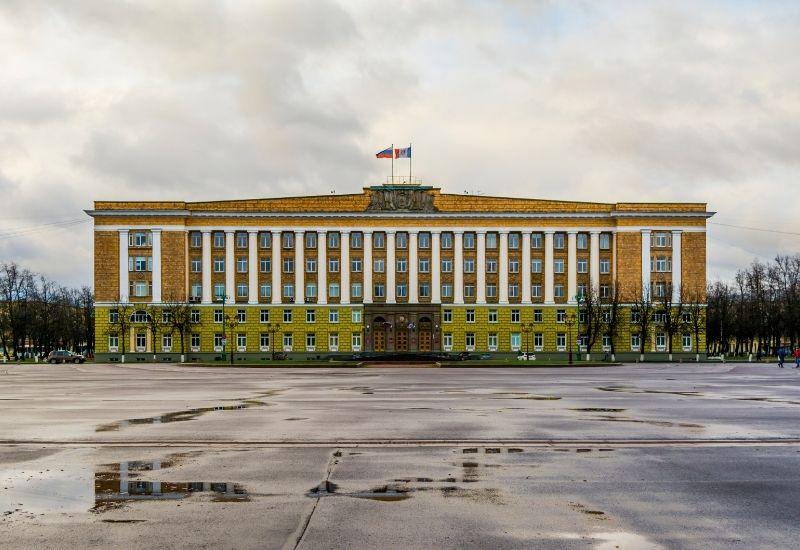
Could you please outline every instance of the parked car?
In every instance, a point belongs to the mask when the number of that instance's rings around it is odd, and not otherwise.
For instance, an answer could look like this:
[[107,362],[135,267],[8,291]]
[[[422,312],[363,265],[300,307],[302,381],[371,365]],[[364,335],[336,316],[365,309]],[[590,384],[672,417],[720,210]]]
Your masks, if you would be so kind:
[[69,362],[74,363],[84,363],[85,359],[82,355],[73,353],[69,351],[65,350],[60,350],[56,351],[53,351],[48,354],[47,359],[48,362],[53,364],[60,363],[65,363]]

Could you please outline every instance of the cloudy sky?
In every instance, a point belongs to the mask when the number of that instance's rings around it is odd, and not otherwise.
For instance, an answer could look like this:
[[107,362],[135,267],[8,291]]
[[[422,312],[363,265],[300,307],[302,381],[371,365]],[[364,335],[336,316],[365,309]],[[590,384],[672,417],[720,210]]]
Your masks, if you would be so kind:
[[[707,201],[717,223],[800,233],[800,4],[796,1],[633,1],[435,0],[380,2],[369,0],[211,1],[3,0],[0,11],[0,262],[13,260],[69,285],[92,284],[91,226],[83,212],[96,199],[200,200],[355,192],[386,177],[389,162],[373,158],[377,149],[413,141],[415,174],[446,191],[601,201]],[[714,225],[709,227],[709,278],[726,278],[751,259],[800,250],[800,235],[771,233]]]

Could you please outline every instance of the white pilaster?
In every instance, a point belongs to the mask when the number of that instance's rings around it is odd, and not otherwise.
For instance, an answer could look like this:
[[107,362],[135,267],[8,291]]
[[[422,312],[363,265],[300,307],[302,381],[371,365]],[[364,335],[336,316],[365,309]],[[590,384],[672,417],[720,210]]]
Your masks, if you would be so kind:
[[387,230],[385,236],[386,258],[385,266],[386,284],[385,295],[387,304],[392,304],[396,303],[396,295],[395,291],[396,279],[395,275],[396,271],[395,238],[395,230]]
[[248,304],[257,304],[259,300],[258,283],[258,271],[259,267],[258,262],[258,230],[248,230]]
[[152,303],[160,303],[162,300],[162,272],[161,249],[161,239],[162,233],[161,229],[151,229],[152,237]]
[[598,295],[599,291],[600,277],[600,266],[599,231],[590,231],[590,263],[589,267],[590,273],[590,283],[595,294]]
[[672,299],[673,303],[679,303],[682,299],[681,295],[682,275],[682,253],[681,249],[682,237],[682,231],[678,230],[673,230],[672,234]]
[[476,231],[476,238],[477,253],[476,258],[476,304],[486,304],[486,231]]
[[231,230],[225,231],[226,238],[225,242],[226,246],[225,281],[226,294],[230,302],[235,302],[236,297],[235,292],[235,232]]
[[[463,288],[464,284],[463,277],[463,231],[454,231],[454,259],[453,263],[454,277],[453,302],[456,304],[464,304]],[[437,266],[436,270],[441,266]]]
[[212,303],[212,272],[213,270],[211,252],[211,230],[202,230],[202,295],[201,299],[203,304],[208,304]]
[[617,278],[617,233],[615,230],[612,234],[612,257],[610,269],[612,275],[612,279],[616,284]]
[[550,304],[554,303],[554,279],[553,264],[554,256],[553,241],[554,231],[548,229],[544,234],[544,300],[546,304]]
[[295,264],[295,304],[304,304],[304,250],[305,246],[304,239],[304,231],[300,230],[295,230],[295,256],[294,260]]
[[[272,230],[271,235],[271,291],[272,295],[271,304],[280,304],[282,301],[281,274],[282,270],[281,259],[281,249],[282,245],[281,236],[281,232],[277,230]],[[271,346],[276,343],[270,342]]]
[[441,246],[440,231],[431,231],[431,257],[430,261],[431,283],[431,303],[441,303],[441,259],[440,252]]
[[499,231],[499,256],[498,260],[499,284],[499,304],[508,304],[508,248],[508,231]]
[[373,266],[372,253],[372,231],[365,231],[363,235],[363,303],[365,304],[372,303],[373,284],[372,281]]
[[[415,304],[419,303],[418,290],[418,254],[417,250],[418,244],[418,234],[417,230],[409,230],[408,253],[408,303]],[[434,247],[432,241],[430,246]]]
[[[350,271],[351,267],[350,262],[350,230],[341,230],[340,241],[340,304],[350,304]],[[366,271],[366,266],[362,264],[362,273]]]
[[[318,231],[317,242],[318,253],[317,258],[317,292],[318,294],[317,303],[323,305],[327,303],[327,230]],[[340,274],[344,272],[346,265],[342,263],[340,258]],[[343,246],[341,239],[339,244]]]
[[567,291],[568,303],[572,304],[576,303],[575,297],[577,293],[577,231],[568,231],[567,234],[568,262],[567,271],[568,275],[567,282]]
[[650,270],[651,230],[641,230],[641,267],[642,293],[643,297],[652,299],[650,292]]
[[523,304],[530,304],[532,300],[531,299],[531,233],[525,229],[522,234],[521,242],[522,250],[520,271],[521,269],[521,282],[522,288],[521,295]]
[[129,242],[129,230],[119,230],[119,301],[123,303],[128,302],[129,298],[129,254],[128,250]]

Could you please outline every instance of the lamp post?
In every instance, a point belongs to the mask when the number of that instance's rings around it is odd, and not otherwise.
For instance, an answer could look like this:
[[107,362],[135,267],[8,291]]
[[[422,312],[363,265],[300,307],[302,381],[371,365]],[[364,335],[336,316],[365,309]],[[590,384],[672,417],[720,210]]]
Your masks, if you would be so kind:
[[525,335],[525,339],[526,343],[525,348],[525,359],[527,360],[529,356],[529,337],[534,327],[533,323],[521,323],[521,330]]
[[573,364],[572,333],[572,328],[576,321],[576,317],[574,313],[570,313],[567,317],[566,322],[568,330],[568,364],[571,365]]
[[280,331],[281,325],[278,323],[272,324],[274,323],[267,323],[266,327],[271,336],[270,335],[270,340],[271,360],[275,361],[275,348],[276,344],[275,335],[276,332]]
[[[233,341],[235,335],[234,332],[235,329],[238,324],[238,320],[234,317],[227,317],[223,315],[223,321],[227,321],[228,327],[229,325],[230,331],[231,341]],[[230,363],[233,367],[234,361],[235,347],[233,343],[231,347],[230,358]]]
[[222,355],[223,362],[226,358],[226,347],[227,341],[226,330],[226,326],[225,305],[226,301],[229,297],[223,293],[223,294],[218,296],[216,300],[221,301],[222,305],[222,317],[223,321],[222,332],[223,336]]

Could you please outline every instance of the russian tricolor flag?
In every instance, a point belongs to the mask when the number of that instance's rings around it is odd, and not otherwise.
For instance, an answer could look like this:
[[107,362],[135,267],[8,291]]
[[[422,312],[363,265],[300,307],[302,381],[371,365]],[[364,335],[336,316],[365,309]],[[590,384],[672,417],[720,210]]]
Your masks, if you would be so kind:
[[376,158],[393,158],[393,152],[392,147],[384,149],[376,154]]

